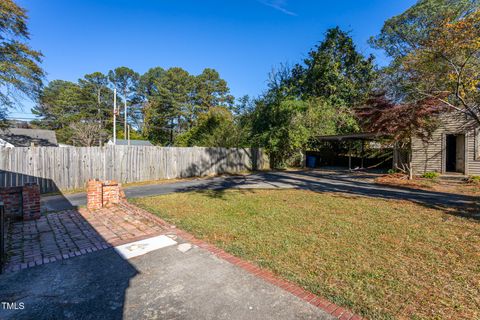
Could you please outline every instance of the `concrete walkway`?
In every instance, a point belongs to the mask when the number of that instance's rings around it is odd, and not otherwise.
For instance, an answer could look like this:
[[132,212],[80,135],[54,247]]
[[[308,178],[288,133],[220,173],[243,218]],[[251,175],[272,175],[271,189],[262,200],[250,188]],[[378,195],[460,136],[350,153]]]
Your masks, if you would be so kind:
[[[11,273],[0,275],[0,301],[15,302],[17,307],[23,306],[23,310],[6,310],[0,306],[0,319],[179,319],[190,319],[194,320],[209,319],[335,319],[331,315],[294,295],[257,277],[237,266],[217,257],[204,249],[194,246],[190,250],[175,245],[163,248],[129,260],[123,260],[112,248],[81,256]],[[181,244],[181,239],[175,238]]]
[[[367,173],[352,173],[341,171],[316,170],[312,171],[290,171],[257,173],[245,176],[225,177],[219,177],[208,179],[201,179],[164,184],[157,184],[129,187],[125,189],[126,198],[131,198],[206,189],[221,190],[232,188],[271,188],[275,189],[286,188],[294,188],[311,190],[319,192],[328,192],[343,193],[360,196],[366,196],[387,199],[397,199],[413,201],[425,205],[442,208],[463,206],[468,205],[476,201],[476,197],[461,195],[421,190],[383,186],[374,183],[373,179],[378,175]],[[68,209],[74,206],[86,205],[86,196],[84,192],[79,194],[52,196],[42,198],[42,206],[48,210],[55,211]]]

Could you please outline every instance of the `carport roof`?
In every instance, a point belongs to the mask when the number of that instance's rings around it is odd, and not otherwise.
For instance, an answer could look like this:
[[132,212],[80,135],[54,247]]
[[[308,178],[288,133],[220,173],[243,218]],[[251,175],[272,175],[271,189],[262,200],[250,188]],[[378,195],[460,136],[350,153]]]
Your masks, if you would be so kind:
[[381,134],[375,133],[354,133],[350,134],[336,135],[320,136],[316,137],[316,139],[324,141],[333,141],[352,140],[377,140],[377,139],[385,137],[386,136]]

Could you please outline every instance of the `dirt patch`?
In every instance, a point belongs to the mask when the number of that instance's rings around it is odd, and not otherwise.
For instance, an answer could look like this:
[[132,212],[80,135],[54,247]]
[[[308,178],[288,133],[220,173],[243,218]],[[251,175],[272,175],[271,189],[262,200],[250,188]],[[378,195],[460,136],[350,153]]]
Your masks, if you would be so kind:
[[438,179],[431,179],[416,177],[409,181],[408,176],[400,173],[399,173],[380,176],[374,180],[376,184],[398,187],[409,188],[419,190],[423,190],[464,195],[476,196],[480,196],[480,184],[470,180],[460,181],[454,181]]

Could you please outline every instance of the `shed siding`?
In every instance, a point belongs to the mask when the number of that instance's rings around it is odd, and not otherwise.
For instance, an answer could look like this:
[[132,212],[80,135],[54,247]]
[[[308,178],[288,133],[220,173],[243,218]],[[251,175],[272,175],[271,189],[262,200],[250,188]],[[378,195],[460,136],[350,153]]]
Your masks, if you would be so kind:
[[480,160],[475,160],[475,128],[478,127],[473,120],[466,119],[465,115],[458,113],[445,113],[441,118],[441,124],[439,128],[433,132],[432,136],[427,142],[418,136],[412,137],[412,166],[414,174],[422,174],[429,171],[433,171],[441,173],[445,171],[445,135],[450,134],[465,134],[466,155],[465,158],[465,174],[472,175],[480,175]]
[[480,175],[480,160],[476,160],[475,157],[475,141],[478,137],[475,137],[475,129],[474,131],[473,129],[468,132],[467,137],[467,141],[466,142],[468,147],[467,150],[467,174],[470,175]]

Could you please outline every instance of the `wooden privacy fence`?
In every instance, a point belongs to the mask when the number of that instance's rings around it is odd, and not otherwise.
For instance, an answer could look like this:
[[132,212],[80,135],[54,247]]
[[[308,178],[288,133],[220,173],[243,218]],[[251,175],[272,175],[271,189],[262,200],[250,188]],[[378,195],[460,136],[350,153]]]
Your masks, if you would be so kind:
[[268,168],[268,159],[262,149],[244,148],[201,148],[197,147],[189,148],[138,146],[110,146],[106,147],[65,147],[0,148],[0,187],[20,186],[27,182],[38,182],[43,193],[84,188],[87,179],[95,178],[106,180],[116,180],[124,183],[177,178],[212,175],[227,173],[237,173],[249,170],[262,170]]

